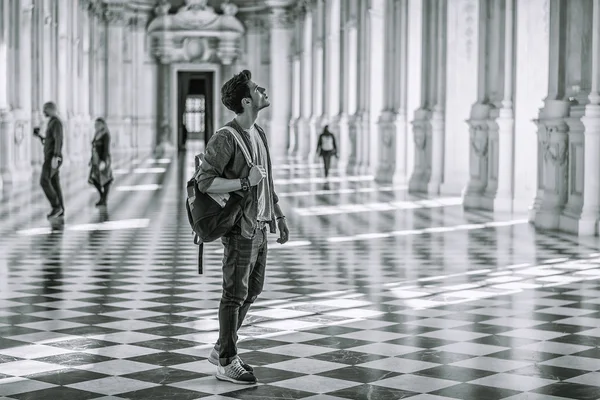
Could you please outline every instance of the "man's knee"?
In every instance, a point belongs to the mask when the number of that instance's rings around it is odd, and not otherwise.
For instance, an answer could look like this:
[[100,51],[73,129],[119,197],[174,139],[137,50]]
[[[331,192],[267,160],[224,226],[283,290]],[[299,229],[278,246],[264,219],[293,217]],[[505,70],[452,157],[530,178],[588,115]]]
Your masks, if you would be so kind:
[[245,301],[245,303],[252,304],[255,302],[258,297],[258,294],[261,294],[259,293],[255,295],[248,295],[248,296]]
[[263,286],[264,285],[256,283],[258,284],[252,285],[249,289],[248,294],[245,301],[247,303],[254,303],[258,297],[262,292],[263,288]]
[[222,302],[226,305],[241,307],[248,296],[247,295],[247,291],[243,292],[238,291],[236,294],[228,290],[223,290],[222,297]]
[[40,181],[39,181],[41,186],[47,186],[51,184],[51,179],[50,175],[47,171],[43,171],[43,169],[40,177]]

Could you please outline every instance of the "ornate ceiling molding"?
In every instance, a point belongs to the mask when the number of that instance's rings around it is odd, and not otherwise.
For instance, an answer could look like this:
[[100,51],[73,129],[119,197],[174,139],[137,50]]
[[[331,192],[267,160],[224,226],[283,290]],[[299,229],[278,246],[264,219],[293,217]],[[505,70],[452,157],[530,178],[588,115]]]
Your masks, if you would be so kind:
[[235,4],[227,2],[221,4],[222,14],[217,14],[213,8],[208,5],[208,0],[186,0],[186,5],[182,7],[174,14],[168,14],[171,5],[165,0],[161,0],[156,9],[157,17],[148,25],[148,31],[154,42],[154,53],[162,63],[187,62],[198,60],[205,62],[220,62],[226,65],[231,64],[238,54],[240,45],[239,41],[245,32],[244,26],[235,16],[238,10]]

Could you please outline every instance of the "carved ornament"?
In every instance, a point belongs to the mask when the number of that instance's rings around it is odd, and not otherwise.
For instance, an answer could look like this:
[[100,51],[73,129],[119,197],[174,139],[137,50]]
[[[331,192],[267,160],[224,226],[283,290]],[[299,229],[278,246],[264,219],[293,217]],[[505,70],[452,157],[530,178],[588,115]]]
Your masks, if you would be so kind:
[[160,10],[159,15],[149,24],[148,29],[149,35],[154,39],[154,53],[164,63],[188,61],[199,59],[210,62],[220,62],[226,65],[230,65],[239,53],[239,41],[245,31],[244,26],[235,16],[238,7],[228,2],[222,5],[223,14],[217,14],[212,7],[207,6],[207,0],[186,0],[186,4],[173,15],[165,13],[167,3],[158,6],[164,8]]

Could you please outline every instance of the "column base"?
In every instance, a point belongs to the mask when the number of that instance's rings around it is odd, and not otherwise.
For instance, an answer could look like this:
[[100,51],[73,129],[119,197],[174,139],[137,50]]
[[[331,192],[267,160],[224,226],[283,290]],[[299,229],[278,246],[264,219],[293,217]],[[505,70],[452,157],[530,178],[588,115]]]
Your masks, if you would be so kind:
[[394,177],[395,165],[391,164],[380,165],[375,174],[375,182],[382,184],[390,184],[394,183]]
[[598,225],[599,221],[598,214],[594,213],[587,213],[580,215],[564,214],[560,216],[559,225],[560,231],[579,236],[598,236]]
[[531,209],[531,211],[529,220],[536,228],[546,230],[555,230],[559,229],[560,225],[560,218],[561,208],[548,208],[541,206],[543,207]]
[[441,184],[438,182],[432,182],[430,181],[427,186],[427,191],[429,195],[436,195],[434,196],[440,195],[440,190]]
[[413,193],[428,194],[428,188],[429,178],[420,174],[413,174],[409,180],[408,185],[408,189],[409,193]]
[[441,195],[454,196],[462,196],[465,191],[465,184],[457,181],[453,181],[449,182],[443,182],[440,186],[439,190]]
[[483,198],[482,193],[465,190],[463,194],[463,209],[466,210],[470,209],[474,210],[478,210],[482,209],[483,205]]

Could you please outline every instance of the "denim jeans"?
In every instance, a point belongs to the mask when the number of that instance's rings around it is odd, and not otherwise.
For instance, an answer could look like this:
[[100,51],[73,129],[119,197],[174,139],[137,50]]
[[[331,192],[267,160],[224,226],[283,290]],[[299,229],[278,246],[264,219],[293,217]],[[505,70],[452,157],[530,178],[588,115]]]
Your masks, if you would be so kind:
[[42,166],[40,181],[40,184],[53,209],[62,208],[64,211],[64,205],[59,174],[59,168],[55,169],[51,168],[51,160],[46,160]]
[[244,238],[240,233],[232,233],[221,239],[224,246],[223,271],[223,289],[219,309],[219,338],[214,348],[218,350],[220,365],[227,366],[237,354],[238,330],[242,324],[251,305],[262,291],[265,279],[265,271],[267,255],[267,227],[256,230],[255,236],[251,239]]

